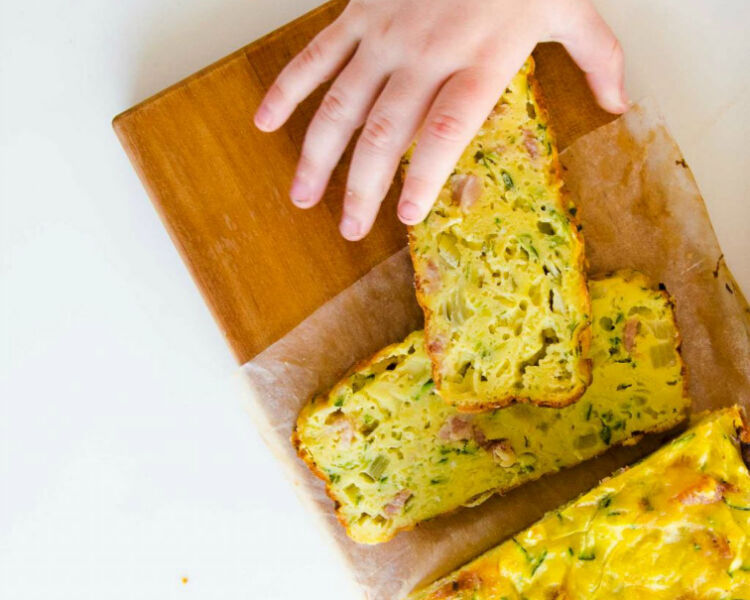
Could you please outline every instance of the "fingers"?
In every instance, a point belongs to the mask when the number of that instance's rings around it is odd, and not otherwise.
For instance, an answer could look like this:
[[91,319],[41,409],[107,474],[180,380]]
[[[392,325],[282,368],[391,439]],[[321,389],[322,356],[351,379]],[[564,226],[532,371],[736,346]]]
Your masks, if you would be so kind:
[[291,200],[300,208],[309,208],[320,200],[333,170],[344,152],[355,130],[362,125],[382,86],[387,74],[382,67],[373,62],[367,54],[359,50],[334,82],[322,101],[307,130],[300,158],[290,192]]
[[355,149],[349,171],[340,232],[347,239],[353,241],[363,238],[370,230],[400,162],[401,157],[413,139],[441,83],[440,79],[411,71],[398,71],[392,76],[370,112]]
[[619,42],[612,31],[590,3],[580,3],[581,11],[577,13],[569,13],[562,16],[560,29],[553,33],[552,38],[563,43],[571,56],[581,69],[585,72],[588,83],[600,105],[609,112],[619,114],[628,110],[629,102],[624,85],[624,54]]
[[283,69],[267,92],[254,117],[254,124],[263,131],[273,131],[283,125],[299,104],[322,83],[333,77],[344,65],[358,42],[357,26],[345,12],[341,17],[321,32]]
[[417,224],[425,218],[458,159],[488,115],[513,74],[519,69],[526,54],[526,48],[521,48],[519,57],[505,56],[502,68],[492,72],[482,69],[472,68],[461,71],[452,76],[440,91],[425,120],[404,183],[398,207],[398,214],[401,221],[409,225]]

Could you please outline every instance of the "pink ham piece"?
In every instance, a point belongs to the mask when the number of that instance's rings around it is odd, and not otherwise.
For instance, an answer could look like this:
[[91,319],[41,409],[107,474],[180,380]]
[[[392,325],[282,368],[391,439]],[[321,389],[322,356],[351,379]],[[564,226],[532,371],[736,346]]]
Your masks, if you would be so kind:
[[490,116],[502,115],[508,112],[510,105],[504,102],[496,104],[496,105],[491,112]]
[[390,517],[394,516],[402,511],[407,501],[411,498],[412,494],[409,490],[405,489],[399,491],[389,503],[384,506],[383,510],[386,515]]
[[339,411],[338,411],[332,415],[333,418],[329,425],[329,428],[333,433],[338,435],[340,443],[350,446],[355,437],[354,427],[351,421]]
[[486,441],[486,437],[483,431],[479,427],[475,426],[473,428],[473,437],[478,445],[483,446]]
[[454,204],[458,204],[465,213],[474,205],[481,195],[483,190],[482,182],[476,175],[470,174],[461,174],[454,177],[452,181],[452,199]]
[[447,441],[467,441],[473,439],[474,435],[474,428],[467,417],[459,415],[455,415],[448,418],[438,433],[438,437],[442,440]]
[[485,443],[486,437],[483,431],[472,423],[470,416],[459,415],[455,415],[448,418],[438,433],[438,437],[444,441],[468,441],[473,440],[480,446]]
[[441,353],[445,348],[444,344],[445,340],[444,336],[438,334],[433,336],[433,338],[427,345],[427,349],[429,353],[433,355],[437,355]]
[[425,272],[425,276],[419,276],[419,285],[425,292],[434,293],[440,289],[440,282],[441,278],[439,270],[437,266],[433,260],[429,260],[426,264]]
[[632,353],[635,347],[635,339],[640,327],[640,321],[635,317],[634,317],[627,320],[624,327],[624,338],[623,342],[628,353]]
[[534,132],[524,127],[523,132],[523,140],[524,146],[532,159],[535,159],[539,157],[539,151],[538,142]]

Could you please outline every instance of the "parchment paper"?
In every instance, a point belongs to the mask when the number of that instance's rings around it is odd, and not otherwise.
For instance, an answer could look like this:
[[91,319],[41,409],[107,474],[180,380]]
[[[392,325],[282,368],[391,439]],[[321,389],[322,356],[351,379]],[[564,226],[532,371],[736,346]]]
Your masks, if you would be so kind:
[[[414,297],[411,266],[406,250],[400,251],[314,313],[309,318],[242,368],[248,384],[250,410],[263,436],[330,540],[339,548],[349,570],[369,600],[390,600],[403,597],[415,587],[451,570],[534,521],[544,513],[595,485],[605,475],[656,448],[664,436],[647,437],[635,447],[616,448],[599,458],[493,498],[475,509],[462,509],[397,535],[392,541],[376,546],[363,546],[350,541],[335,518],[322,482],[313,476],[292,449],[289,439],[298,411],[311,395],[334,384],[354,362],[364,358],[422,326],[422,315]],[[721,258],[721,252],[697,186],[678,149],[655,110],[648,104],[634,107],[627,115],[575,141],[562,155],[566,184],[577,202],[592,274],[628,267],[639,269],[664,284],[677,301],[677,319],[683,335],[683,354],[689,370],[688,386],[696,409],[714,408],[735,402],[750,405],[750,310]]]

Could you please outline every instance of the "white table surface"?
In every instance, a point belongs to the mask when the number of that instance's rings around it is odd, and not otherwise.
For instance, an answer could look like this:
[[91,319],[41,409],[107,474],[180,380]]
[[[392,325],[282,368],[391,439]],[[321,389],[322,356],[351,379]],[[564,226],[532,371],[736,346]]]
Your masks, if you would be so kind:
[[[0,599],[168,599],[172,598],[329,599],[357,597],[252,427],[242,407],[234,379],[235,366],[225,344],[110,129],[114,114],[313,7],[317,0],[76,0],[0,0],[0,547]],[[750,290],[750,167],[748,156],[750,45],[745,31],[750,15],[748,0],[599,0],[600,9],[621,38],[627,54],[630,95],[656,97],[702,189],[727,258],[746,293]]]

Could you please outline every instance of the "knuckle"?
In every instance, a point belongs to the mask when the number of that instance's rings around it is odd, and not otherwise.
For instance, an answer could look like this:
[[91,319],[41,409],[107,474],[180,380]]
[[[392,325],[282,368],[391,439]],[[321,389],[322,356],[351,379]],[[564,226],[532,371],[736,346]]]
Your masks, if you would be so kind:
[[360,18],[364,16],[367,10],[367,5],[365,0],[350,0],[346,7],[344,12],[342,16],[350,18]]
[[451,142],[455,142],[459,141],[463,138],[466,127],[462,120],[448,112],[437,112],[429,121],[426,128],[429,134],[440,140]]
[[371,7],[368,4],[368,0],[349,0],[349,2],[338,20],[356,26],[357,23],[362,23],[367,17]]
[[324,50],[324,46],[322,42],[318,40],[312,40],[299,55],[297,63],[298,68],[303,69],[314,67],[322,62],[325,53]]
[[382,39],[387,37],[394,32],[395,21],[391,18],[384,20],[377,29],[378,33]]
[[379,151],[386,150],[391,146],[394,139],[395,129],[393,122],[387,117],[381,113],[376,113],[369,117],[361,134],[361,141],[367,148]]
[[320,116],[327,121],[333,123],[338,123],[348,120],[348,113],[345,107],[345,103],[343,97],[337,90],[331,89],[325,96],[321,103],[319,111]]
[[389,65],[393,63],[392,58],[398,51],[397,44],[391,44],[377,37],[374,39],[366,38],[360,44],[358,50],[365,64],[374,65]]
[[427,57],[436,57],[442,59],[445,52],[446,45],[444,35],[438,30],[431,29],[423,33],[413,41],[415,54],[423,60]]

